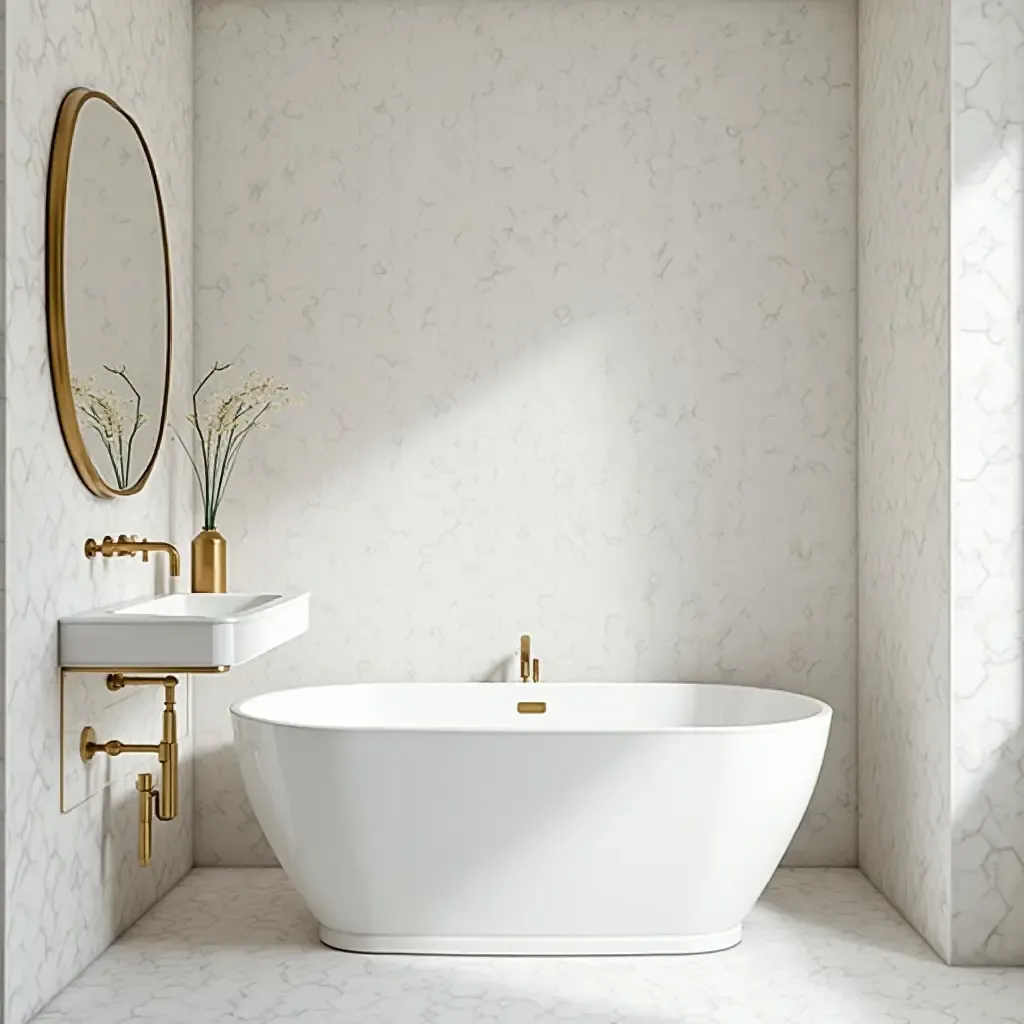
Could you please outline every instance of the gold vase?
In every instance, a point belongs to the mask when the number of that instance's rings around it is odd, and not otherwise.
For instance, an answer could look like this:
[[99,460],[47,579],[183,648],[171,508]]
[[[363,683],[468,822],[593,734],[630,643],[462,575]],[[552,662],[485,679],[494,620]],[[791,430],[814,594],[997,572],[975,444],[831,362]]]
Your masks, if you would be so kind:
[[225,593],[227,589],[227,541],[216,529],[204,529],[193,539],[191,547],[191,588],[193,593]]

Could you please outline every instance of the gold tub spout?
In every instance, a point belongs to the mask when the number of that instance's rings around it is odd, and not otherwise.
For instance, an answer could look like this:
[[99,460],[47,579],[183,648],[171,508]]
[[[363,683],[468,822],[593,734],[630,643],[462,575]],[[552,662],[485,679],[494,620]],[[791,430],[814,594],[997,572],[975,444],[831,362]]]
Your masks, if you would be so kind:
[[526,682],[530,681],[531,667],[531,641],[530,636],[525,634],[521,636],[520,647],[520,675],[521,681]]

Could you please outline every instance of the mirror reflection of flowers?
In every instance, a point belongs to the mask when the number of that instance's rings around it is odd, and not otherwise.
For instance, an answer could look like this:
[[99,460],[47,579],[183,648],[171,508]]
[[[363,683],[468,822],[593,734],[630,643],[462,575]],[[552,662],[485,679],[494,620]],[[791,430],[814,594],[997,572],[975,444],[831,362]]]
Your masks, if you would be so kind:
[[179,431],[173,430],[193,467],[203,499],[203,529],[216,530],[216,517],[226,489],[235,468],[242,445],[253,430],[266,426],[266,415],[272,411],[295,402],[289,396],[287,386],[277,383],[275,379],[252,371],[233,389],[206,397],[202,393],[215,376],[230,369],[231,364],[215,363],[192,394],[192,413],[186,418],[198,437],[199,457],[195,457]]
[[149,419],[141,411],[142,397],[131,381],[124,366],[103,366],[104,370],[125,382],[132,393],[132,397],[122,396],[110,389],[99,389],[94,377],[78,378],[72,377],[71,385],[75,406],[84,423],[98,435],[108,455],[118,489],[126,490],[130,485],[133,445],[140,429]]

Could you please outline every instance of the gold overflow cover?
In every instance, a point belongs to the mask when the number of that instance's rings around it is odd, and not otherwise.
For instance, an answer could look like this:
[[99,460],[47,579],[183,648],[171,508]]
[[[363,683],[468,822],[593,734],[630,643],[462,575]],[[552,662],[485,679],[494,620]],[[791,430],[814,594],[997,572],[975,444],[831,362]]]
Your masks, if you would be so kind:
[[536,701],[525,701],[517,703],[517,711],[521,714],[542,714],[546,712],[547,707],[546,702]]

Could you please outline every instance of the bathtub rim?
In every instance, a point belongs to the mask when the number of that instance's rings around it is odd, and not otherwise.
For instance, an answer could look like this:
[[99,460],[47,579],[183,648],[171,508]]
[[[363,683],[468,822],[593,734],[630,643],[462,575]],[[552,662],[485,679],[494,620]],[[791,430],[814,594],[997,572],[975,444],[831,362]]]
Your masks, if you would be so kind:
[[[229,708],[231,718],[282,729],[322,733],[351,734],[397,734],[565,736],[598,735],[687,735],[691,734],[742,735],[807,727],[823,718],[831,719],[835,710],[826,702],[805,693],[751,684],[723,683],[701,683],[677,681],[599,682],[554,682],[537,684],[506,682],[401,682],[382,682],[329,683],[271,690],[234,701]],[[541,690],[579,686],[626,688],[641,686],[693,686],[735,690],[752,690],[779,695],[806,704],[811,712],[803,716],[759,723],[625,727],[601,726],[556,727],[533,730],[519,729],[517,721],[506,725],[408,724],[401,725],[384,721],[354,725],[332,725],[315,722],[285,722],[247,712],[245,705],[271,695],[347,687],[385,687],[394,685],[422,687],[437,686],[507,688],[517,693],[542,695]]]

